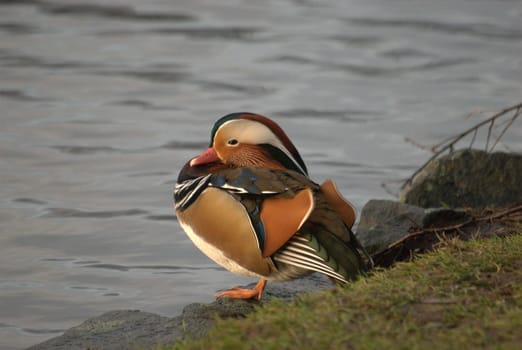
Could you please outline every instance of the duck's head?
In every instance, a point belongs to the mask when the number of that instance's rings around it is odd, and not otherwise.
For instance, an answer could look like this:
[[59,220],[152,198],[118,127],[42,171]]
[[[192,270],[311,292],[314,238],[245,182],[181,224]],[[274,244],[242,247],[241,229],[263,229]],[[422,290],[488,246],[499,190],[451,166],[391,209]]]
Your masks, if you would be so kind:
[[278,124],[266,117],[251,113],[244,112],[229,114],[219,119],[213,126],[209,148],[200,155],[192,159],[189,163],[191,167],[202,166],[208,164],[221,163],[230,167],[254,166],[294,170],[307,176],[307,169],[299,153],[286,134]]

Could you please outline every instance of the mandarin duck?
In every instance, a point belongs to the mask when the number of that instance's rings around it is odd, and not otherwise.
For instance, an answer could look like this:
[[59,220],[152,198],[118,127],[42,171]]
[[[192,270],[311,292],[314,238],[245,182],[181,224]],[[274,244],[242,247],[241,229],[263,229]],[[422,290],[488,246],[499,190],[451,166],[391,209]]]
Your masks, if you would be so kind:
[[230,271],[245,276],[259,277],[259,281],[253,289],[234,288],[215,294],[215,298],[222,297],[246,299],[256,298],[260,299],[268,280],[283,281],[298,278],[315,271],[328,276],[335,282],[343,284],[371,268],[372,260],[351,231],[355,218],[355,209],[337,190],[332,180],[328,180],[321,185],[314,183],[308,176],[306,166],[296,148],[279,125],[267,117],[251,113],[234,113],[222,117],[213,126],[209,148],[198,156],[188,161],[181,170],[174,190],[175,210],[179,223],[196,246],[214,261]]

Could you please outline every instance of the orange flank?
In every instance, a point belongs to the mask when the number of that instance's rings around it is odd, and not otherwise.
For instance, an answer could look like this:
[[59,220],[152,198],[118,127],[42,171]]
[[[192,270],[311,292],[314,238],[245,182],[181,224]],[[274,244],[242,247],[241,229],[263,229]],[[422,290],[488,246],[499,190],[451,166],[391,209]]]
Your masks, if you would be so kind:
[[306,188],[292,198],[268,198],[263,202],[260,216],[265,229],[265,239],[263,251],[263,256],[266,257],[270,256],[282,247],[300,228],[308,218],[314,207],[314,201],[311,189]]

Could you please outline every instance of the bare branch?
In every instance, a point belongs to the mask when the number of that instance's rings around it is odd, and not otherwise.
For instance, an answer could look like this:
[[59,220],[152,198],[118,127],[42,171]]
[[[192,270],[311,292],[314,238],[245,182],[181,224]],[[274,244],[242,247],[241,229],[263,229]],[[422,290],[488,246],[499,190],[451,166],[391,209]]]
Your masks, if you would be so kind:
[[472,139],[470,143],[469,148],[471,149],[475,140],[477,135],[478,129],[475,129],[473,134]]
[[494,143],[489,151],[491,152],[500,140],[509,127],[510,127],[515,120],[520,114],[520,108],[518,108],[515,112],[513,116],[509,121],[496,139]]
[[425,151],[429,151],[433,152],[432,148],[428,146],[424,145],[423,145],[408,137],[405,137],[405,141],[412,144],[420,149]]
[[403,180],[389,180],[381,183],[381,186],[385,191],[387,193],[394,197],[398,197],[399,193],[396,189],[395,192],[391,187],[390,185],[393,184],[397,184],[396,188],[397,187],[400,188],[400,185],[398,184],[402,184]]
[[489,142],[492,130],[494,123],[495,119],[491,120],[488,130],[488,132],[486,142],[485,151],[487,152],[488,150]]
[[[431,150],[434,154],[404,182],[401,188],[403,188],[412,182],[416,175],[422,171],[430,162],[438,157],[449,149],[449,153],[452,153],[456,144],[462,139],[472,133],[473,133],[472,139],[470,147],[474,144],[478,129],[485,125],[489,124],[488,130],[488,134],[486,142],[486,151],[488,151],[490,138],[493,127],[497,119],[513,111],[516,111],[501,133],[496,139],[493,145],[489,150],[492,151],[505,132],[520,115],[522,108],[522,102],[515,105],[504,109],[498,112],[486,119],[463,132],[454,136],[448,138],[432,147]],[[408,141],[416,145],[419,145],[415,142],[408,139]]]
[[437,227],[429,228],[421,228],[420,225],[413,225],[417,227],[414,231],[410,232],[405,236],[398,240],[390,244],[386,249],[391,249],[401,244],[405,241],[413,237],[428,234],[432,234],[440,232],[444,232],[448,231],[457,230],[474,222],[499,220],[504,217],[508,217],[513,214],[520,213],[522,210],[522,206],[515,206],[504,210],[495,212],[489,215],[475,217],[471,215],[463,222],[457,224]]

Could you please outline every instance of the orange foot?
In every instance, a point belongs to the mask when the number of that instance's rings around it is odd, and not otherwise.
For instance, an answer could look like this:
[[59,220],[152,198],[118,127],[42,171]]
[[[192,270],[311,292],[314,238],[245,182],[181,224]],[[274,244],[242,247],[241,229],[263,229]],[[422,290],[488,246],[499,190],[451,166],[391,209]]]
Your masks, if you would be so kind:
[[253,289],[244,289],[237,287],[231,288],[231,289],[214,294],[214,297],[217,298],[221,297],[239,299],[256,299],[260,300],[264,290],[266,286],[267,280],[261,278]]

